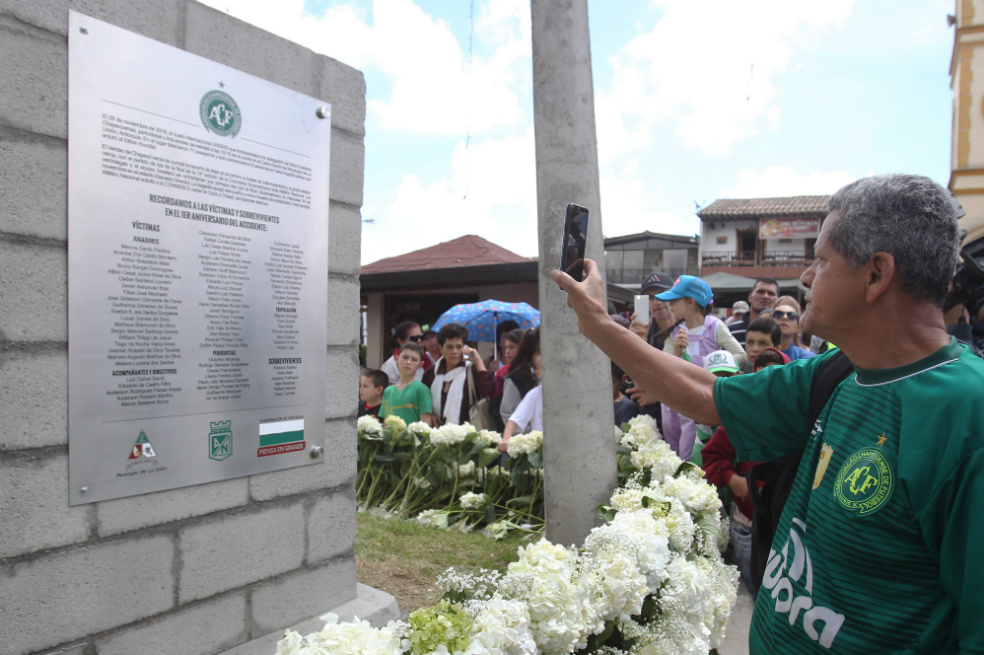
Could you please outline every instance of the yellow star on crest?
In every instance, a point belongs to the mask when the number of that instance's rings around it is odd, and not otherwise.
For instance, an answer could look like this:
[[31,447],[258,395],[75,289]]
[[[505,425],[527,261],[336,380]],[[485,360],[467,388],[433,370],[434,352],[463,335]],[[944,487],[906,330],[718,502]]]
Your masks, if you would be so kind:
[[885,434],[883,431],[883,434],[878,437],[877,438],[877,446],[883,446],[885,443],[887,439]]

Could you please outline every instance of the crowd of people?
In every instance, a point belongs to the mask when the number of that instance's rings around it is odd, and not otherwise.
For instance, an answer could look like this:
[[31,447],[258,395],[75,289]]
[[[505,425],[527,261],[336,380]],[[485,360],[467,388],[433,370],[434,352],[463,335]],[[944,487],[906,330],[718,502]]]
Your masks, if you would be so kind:
[[[777,285],[757,283],[749,297],[749,317],[730,326],[743,334],[747,356],[753,325],[766,328],[756,340],[752,374],[720,377],[630,334],[607,314],[602,274],[594,261],[586,260],[583,282],[555,269],[551,274],[577,315],[579,330],[627,372],[647,399],[658,400],[705,426],[723,425],[700,452],[709,477],[726,484],[736,498],[759,495],[751,473],[764,463],[786,462],[779,470],[788,481],[782,510],[766,548],[766,559],[749,636],[749,653],[984,653],[984,628],[976,551],[984,532],[984,440],[979,429],[984,361],[952,335],[943,310],[958,265],[961,239],[955,204],[946,190],[925,177],[889,175],[858,180],[833,194],[815,246],[816,259],[799,278],[806,290],[804,311],[790,298],[779,298]],[[775,352],[782,356],[783,365],[760,368]],[[751,534],[757,537],[761,512],[754,506]],[[771,305],[774,328],[758,323]],[[732,531],[749,528],[736,519]]]
[[[504,453],[513,434],[543,429],[542,368],[539,327],[523,330],[509,320],[497,327],[498,345],[496,355],[483,362],[463,325],[449,324],[437,331],[425,330],[415,322],[399,323],[392,332],[393,352],[379,370],[362,369],[359,384],[359,415],[370,414],[382,419],[395,414],[408,423],[422,421],[434,427],[468,421],[475,402],[486,398],[494,429],[503,434],[499,449]],[[830,344],[804,334],[799,322],[800,303],[792,296],[780,296],[779,282],[769,276],[754,280],[747,301],[736,302],[726,322],[713,315],[713,290],[698,277],[683,275],[675,279],[663,272],[653,272],[642,281],[640,292],[650,297],[648,316],[612,316],[616,321],[657,349],[720,377],[741,375],[811,357]],[[752,514],[745,475],[755,462],[738,462],[727,434],[722,427],[702,423],[655,400],[612,360],[611,375],[614,422],[619,426],[642,413],[655,417],[667,442],[681,458],[703,467],[709,481],[721,488],[729,511],[732,549],[743,578],[753,594],[760,581],[752,581],[750,553]]]
[[539,329],[534,327],[522,331],[514,321],[505,321],[497,327],[498,347],[496,356],[483,360],[469,338],[468,328],[458,324],[447,324],[438,331],[424,330],[415,322],[400,323],[392,330],[393,352],[380,369],[362,369],[360,373],[358,416],[371,415],[381,419],[395,414],[408,422],[422,421],[433,427],[468,422],[472,411],[479,401],[487,400],[490,428],[504,433],[504,442],[516,431],[542,430],[542,403],[538,389],[540,378]]

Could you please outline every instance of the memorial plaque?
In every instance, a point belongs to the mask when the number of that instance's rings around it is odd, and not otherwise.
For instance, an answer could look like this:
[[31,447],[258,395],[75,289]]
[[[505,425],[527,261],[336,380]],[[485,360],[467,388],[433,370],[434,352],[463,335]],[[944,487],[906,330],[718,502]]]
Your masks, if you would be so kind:
[[70,504],[75,505],[316,463],[325,428],[330,108],[323,102],[75,12],[69,12],[69,220],[68,224]]

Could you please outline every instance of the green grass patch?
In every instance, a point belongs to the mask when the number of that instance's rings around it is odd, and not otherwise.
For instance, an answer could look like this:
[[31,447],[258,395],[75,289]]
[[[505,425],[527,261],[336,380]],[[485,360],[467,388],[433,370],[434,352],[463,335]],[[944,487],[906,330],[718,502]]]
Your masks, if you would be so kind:
[[387,592],[395,596],[404,614],[436,603],[440,596],[433,587],[437,578],[447,567],[484,568],[504,571],[507,565],[517,559],[517,548],[530,542],[526,535],[514,533],[499,541],[479,534],[440,529],[394,518],[384,518],[361,512],[357,514],[356,554],[359,582]]

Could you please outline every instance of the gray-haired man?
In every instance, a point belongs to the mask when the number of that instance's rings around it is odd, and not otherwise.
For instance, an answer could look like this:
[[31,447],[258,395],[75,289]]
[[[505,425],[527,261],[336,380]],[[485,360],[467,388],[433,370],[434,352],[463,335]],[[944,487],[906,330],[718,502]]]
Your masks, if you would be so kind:
[[[746,375],[721,379],[649,347],[610,321],[601,302],[605,288],[596,264],[587,261],[585,282],[579,283],[556,270],[551,275],[567,291],[581,330],[654,397],[703,423],[724,425],[741,460],[771,460],[803,448],[802,461],[778,528],[754,614],[750,637],[750,653],[984,653],[984,567],[978,553],[984,538],[984,433],[980,428],[981,391],[984,387],[984,361],[947,335],[941,305],[958,260],[959,237],[953,205],[946,190],[924,177],[895,175],[864,179],[843,188],[832,197],[816,246],[816,260],[800,278],[807,291],[802,327],[837,344],[857,368],[836,389],[813,426],[807,425],[811,385],[817,368],[831,355],[823,355]],[[782,409],[764,414],[747,410],[758,405]]]

